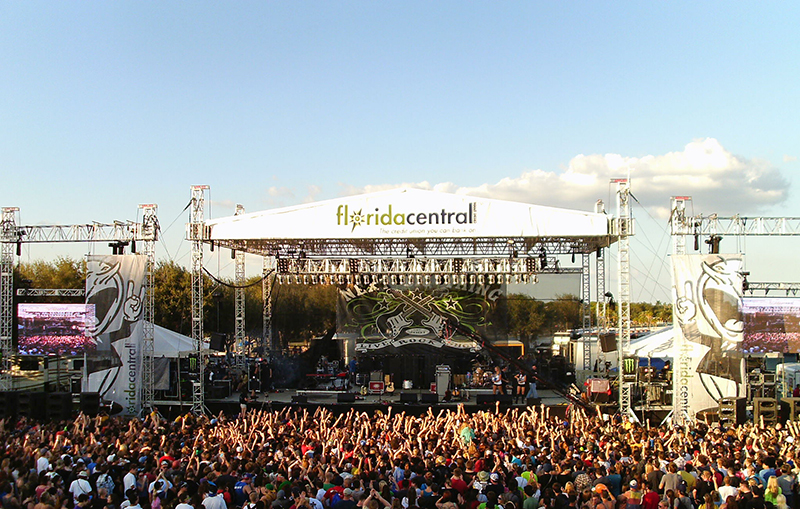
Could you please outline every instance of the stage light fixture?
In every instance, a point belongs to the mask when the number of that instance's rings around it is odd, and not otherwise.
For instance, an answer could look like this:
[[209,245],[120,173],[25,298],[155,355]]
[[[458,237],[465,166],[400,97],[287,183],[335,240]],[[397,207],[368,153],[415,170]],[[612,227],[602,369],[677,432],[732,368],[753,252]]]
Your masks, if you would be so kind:
[[399,283],[401,286],[405,286],[406,282],[406,278],[405,275],[400,275],[399,278]]
[[397,283],[397,276],[393,274],[393,275],[390,276],[390,279],[391,285],[396,285]]
[[475,284],[476,280],[476,276],[474,274],[470,274],[469,277],[469,284]]
[[488,283],[490,284],[494,284],[495,282],[495,277],[493,274],[488,276]]
[[485,276],[481,274],[481,275],[478,276],[478,284],[483,285],[485,284]]

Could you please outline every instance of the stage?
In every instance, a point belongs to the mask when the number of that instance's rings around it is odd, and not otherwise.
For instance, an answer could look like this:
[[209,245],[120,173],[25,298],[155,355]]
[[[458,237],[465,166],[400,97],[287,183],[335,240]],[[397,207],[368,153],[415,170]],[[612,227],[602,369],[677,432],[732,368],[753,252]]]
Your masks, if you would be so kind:
[[[249,409],[264,409],[281,410],[288,406],[299,408],[315,408],[322,405],[335,412],[347,411],[351,408],[361,411],[372,412],[392,406],[394,412],[405,411],[410,414],[423,414],[430,408],[437,412],[443,409],[455,410],[459,404],[463,404],[467,412],[496,409],[496,400],[490,389],[471,389],[466,400],[446,402],[428,390],[402,390],[391,393],[363,395],[359,392],[303,390],[290,389],[267,393],[257,393],[255,398],[247,404]],[[240,412],[239,393],[220,399],[205,399],[205,404],[209,413],[215,415],[221,411],[228,415],[234,415]],[[562,396],[550,390],[539,390],[539,398],[534,404],[551,408],[551,413],[562,416],[569,402]],[[191,401],[171,401],[157,400],[155,404],[163,416],[173,418],[191,409]],[[513,402],[507,396],[499,402],[501,411],[510,408],[527,409],[527,404]]]

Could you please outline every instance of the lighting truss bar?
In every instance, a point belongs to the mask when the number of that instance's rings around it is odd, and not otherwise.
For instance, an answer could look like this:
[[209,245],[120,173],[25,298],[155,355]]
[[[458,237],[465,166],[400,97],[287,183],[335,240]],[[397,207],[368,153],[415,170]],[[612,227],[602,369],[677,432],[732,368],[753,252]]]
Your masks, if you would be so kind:
[[[591,253],[600,247],[608,247],[613,237],[587,238],[549,238],[491,237],[492,238],[446,239],[379,239],[359,240],[337,239],[285,239],[213,240],[215,245],[259,255],[291,258],[300,256],[326,258],[404,258],[410,256],[429,258],[446,257],[452,258],[489,257],[505,258],[516,257],[522,258],[538,256],[543,248],[548,255]],[[210,243],[210,232],[206,231],[202,233],[205,241]]]
[[748,282],[748,287],[746,292],[752,295],[755,292],[763,292],[765,296],[772,292],[776,292],[784,291],[788,297],[789,293],[794,296],[800,292],[800,283],[758,282]]
[[85,297],[85,289],[17,289],[16,295],[21,297],[28,296],[32,297],[47,296],[70,297]]
[[142,240],[141,224],[131,221],[108,224],[97,223],[78,225],[48,225],[20,226],[17,230],[20,241],[27,243],[85,242],[98,242],[113,241],[128,242],[132,240]]
[[510,276],[527,274],[532,275],[539,273],[580,273],[582,269],[569,267],[561,268],[557,259],[549,257],[537,258],[475,258],[453,259],[412,258],[394,259],[312,259],[280,258],[276,260],[279,275],[306,275],[329,276],[365,274],[374,275],[399,275],[403,274],[438,275],[480,274]]
[[696,234],[705,235],[715,234],[720,235],[775,236],[795,236],[800,235],[800,217],[745,217],[739,216],[723,217],[713,214],[705,216],[701,215],[687,216],[683,225],[678,222],[672,222],[671,235],[692,235]]

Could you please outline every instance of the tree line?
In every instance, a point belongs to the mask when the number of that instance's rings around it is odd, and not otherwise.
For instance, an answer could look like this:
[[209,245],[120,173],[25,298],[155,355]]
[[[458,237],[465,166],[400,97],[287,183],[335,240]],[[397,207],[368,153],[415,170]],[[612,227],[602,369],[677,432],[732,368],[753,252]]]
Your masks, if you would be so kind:
[[[332,285],[314,285],[274,284],[272,288],[272,336],[286,341],[318,337],[336,326],[336,311],[337,287]],[[562,330],[580,328],[582,324],[581,303],[577,296],[566,294],[557,296],[554,300],[542,301],[519,293],[502,296],[490,317],[495,327],[511,336],[527,341]],[[191,335],[191,271],[173,261],[157,261],[154,271],[154,320],[156,324],[185,335]],[[63,256],[53,261],[22,262],[15,267],[15,288],[80,289],[85,288],[86,262]],[[203,302],[204,330],[232,336],[235,328],[235,286],[232,280],[224,278],[213,278],[203,273],[204,298]],[[247,278],[244,285],[245,301],[245,329],[248,336],[261,337],[263,328],[263,305],[261,276]],[[631,303],[631,316],[634,327],[650,327],[660,323],[670,322],[672,318],[671,303]],[[25,302],[76,302],[76,298],[60,297],[14,297]],[[617,321],[616,309],[613,304],[607,307],[607,323],[613,327]],[[593,325],[596,315],[594,302],[591,311]]]

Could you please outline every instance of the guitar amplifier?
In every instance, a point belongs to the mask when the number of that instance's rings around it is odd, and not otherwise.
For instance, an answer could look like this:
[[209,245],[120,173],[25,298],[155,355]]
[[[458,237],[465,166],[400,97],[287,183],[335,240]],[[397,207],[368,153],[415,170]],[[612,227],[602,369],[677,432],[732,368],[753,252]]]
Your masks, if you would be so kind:
[[382,381],[369,381],[369,394],[375,394],[382,395],[385,391],[385,383]]

